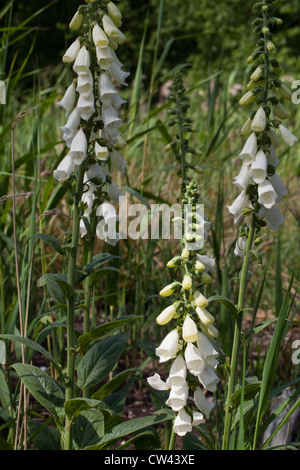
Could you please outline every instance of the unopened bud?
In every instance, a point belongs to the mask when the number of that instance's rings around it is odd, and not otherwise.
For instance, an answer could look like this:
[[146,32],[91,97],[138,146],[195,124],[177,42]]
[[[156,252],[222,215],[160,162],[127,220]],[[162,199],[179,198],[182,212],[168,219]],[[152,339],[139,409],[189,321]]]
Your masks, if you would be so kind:
[[81,27],[83,20],[83,15],[77,11],[73,17],[70,23],[69,24],[69,28],[74,31],[79,29]]
[[192,288],[192,278],[191,274],[186,274],[184,277],[182,284],[182,288],[185,290],[188,290]]

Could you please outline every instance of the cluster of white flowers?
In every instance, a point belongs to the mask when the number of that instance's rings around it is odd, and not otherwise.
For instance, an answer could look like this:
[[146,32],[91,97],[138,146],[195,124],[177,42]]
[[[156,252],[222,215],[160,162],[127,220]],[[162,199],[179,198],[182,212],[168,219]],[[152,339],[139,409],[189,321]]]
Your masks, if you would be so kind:
[[[206,397],[206,391],[215,393],[219,379],[215,371],[218,365],[218,352],[213,344],[213,340],[218,336],[218,329],[213,325],[215,318],[207,309],[209,301],[201,292],[201,286],[213,283],[210,273],[214,271],[215,260],[206,255],[203,248],[197,253],[188,249],[192,233],[186,232],[188,241],[183,237],[183,248],[180,255],[169,261],[168,267],[174,268],[183,267],[183,275],[182,282],[175,281],[160,291],[161,297],[170,297],[175,291],[180,290],[180,299],[174,302],[163,310],[158,316],[156,320],[159,325],[165,325],[174,320],[176,321],[176,325],[156,349],[156,354],[159,358],[160,363],[173,360],[167,380],[163,381],[158,373],[146,380],[156,390],[170,390],[166,405],[176,412],[173,429],[177,435],[182,436],[191,431],[192,427],[204,423],[215,404]],[[209,222],[203,218],[205,225],[204,237],[206,239]]]
[[[246,141],[239,157],[242,161],[242,165],[239,173],[235,178],[234,183],[241,191],[235,200],[232,205],[228,206],[228,210],[234,217],[234,222],[238,224],[248,208],[254,209],[251,201],[249,187],[257,185],[258,198],[258,202],[260,206],[259,215],[265,218],[266,223],[271,229],[276,230],[283,223],[284,218],[276,204],[281,202],[287,191],[280,177],[276,171],[279,161],[276,154],[281,142],[277,134],[268,123],[268,117],[263,105],[260,105],[253,118],[248,118],[241,130],[242,135],[246,137]],[[274,106],[274,110],[277,117],[276,124],[280,135],[284,143],[292,147],[298,140],[278,119],[286,119],[289,115],[281,103],[276,102]],[[243,257],[245,253],[246,237],[239,237],[235,249],[235,254],[239,256]],[[285,85],[280,87],[281,95],[287,98],[291,98],[292,94]],[[248,93],[239,101],[242,105],[247,104],[253,100]],[[250,85],[258,75],[257,70],[252,73]],[[266,134],[267,138],[267,145],[262,137],[262,133]]]
[[111,173],[112,168],[124,174],[126,163],[118,151],[126,145],[119,129],[122,124],[119,114],[119,109],[125,102],[118,93],[117,86],[126,85],[125,81],[129,73],[122,70],[122,65],[115,52],[119,45],[124,43],[126,38],[119,28],[122,23],[122,16],[116,5],[112,1],[104,5],[100,2],[94,0],[91,5],[80,8],[73,18],[70,24],[71,29],[79,29],[84,21],[84,9],[93,8],[98,16],[97,21],[93,20],[92,33],[89,37],[79,37],[72,43],[63,56],[63,62],[73,64],[73,70],[77,76],[67,89],[63,97],[57,104],[65,109],[68,118],[66,124],[61,128],[63,132],[63,138],[69,151],[53,173],[56,180],[63,181],[69,179],[78,166],[84,164],[86,169],[84,177],[84,192],[82,201],[85,205],[84,215],[80,225],[81,236],[88,234],[84,218],[89,222],[92,209],[101,218],[97,226],[96,233],[98,237],[110,244],[116,244],[119,239],[119,235],[114,229],[112,234],[106,229],[115,225],[107,222],[112,218],[116,219],[116,212],[114,206],[106,199],[97,206],[96,190],[99,189],[113,203],[118,203],[122,193],[113,182]]

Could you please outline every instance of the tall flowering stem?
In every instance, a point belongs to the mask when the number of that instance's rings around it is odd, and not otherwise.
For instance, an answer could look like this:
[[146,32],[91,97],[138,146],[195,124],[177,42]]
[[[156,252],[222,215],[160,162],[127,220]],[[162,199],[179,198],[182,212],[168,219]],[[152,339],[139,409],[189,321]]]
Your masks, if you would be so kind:
[[[174,281],[160,290],[160,297],[170,299],[170,304],[158,315],[156,320],[159,325],[164,326],[171,322],[175,324],[156,350],[160,363],[173,361],[166,382],[157,373],[147,379],[149,384],[155,389],[169,391],[169,395],[166,403],[175,413],[172,434],[170,440],[166,445],[166,449],[172,449],[175,441],[175,435],[183,436],[195,426],[205,423],[215,405],[208,396],[216,391],[219,380],[216,370],[219,363],[217,347],[214,342],[218,335],[218,331],[214,324],[215,318],[207,309],[210,301],[204,295],[204,288],[212,283],[211,273],[214,269],[214,259],[207,256],[204,247],[204,242],[208,235],[209,225],[203,212],[199,211],[201,197],[196,182],[188,175],[193,170],[198,173],[202,171],[199,165],[191,160],[199,157],[201,153],[189,145],[189,137],[192,130],[191,120],[186,116],[190,105],[186,96],[181,73],[175,75],[170,99],[173,105],[170,111],[171,119],[169,125],[177,127],[174,141],[169,144],[168,148],[173,150],[179,169],[178,175],[181,180],[181,189],[180,200],[182,212],[177,221],[185,227],[180,246],[180,253],[170,260],[167,266],[174,271]],[[190,218],[186,218],[186,208],[190,208]]]
[[288,87],[278,78],[282,70],[279,63],[272,55],[276,49],[272,36],[272,27],[282,24],[282,20],[274,16],[275,11],[274,0],[265,0],[254,5],[254,9],[258,12],[258,16],[253,22],[254,30],[259,36],[256,50],[248,57],[248,64],[253,64],[253,70],[247,87],[248,91],[240,100],[240,105],[245,106],[255,103],[256,106],[242,128],[241,134],[247,139],[239,157],[242,162],[240,173],[235,177],[234,183],[241,191],[238,197],[228,209],[234,217],[234,222],[238,223],[249,217],[251,222],[244,220],[239,229],[239,234],[235,249],[235,254],[243,259],[237,308],[238,312],[235,327],[234,338],[231,356],[230,370],[225,407],[225,425],[223,439],[223,450],[228,449],[229,442],[232,410],[232,396],[236,381],[240,341],[246,290],[250,276],[249,266],[256,248],[262,243],[261,230],[267,226],[275,231],[285,220],[277,205],[283,198],[287,192],[281,179],[276,172],[279,161],[276,155],[276,150],[281,144],[277,131],[285,144],[292,146],[299,140],[280,122],[289,117],[289,113],[280,102],[280,98],[291,99],[292,94]]
[[[65,110],[67,121],[62,129],[67,151],[66,155],[54,171],[54,178],[66,185],[73,196],[74,204],[72,238],[69,252],[68,271],[68,281],[72,293],[67,300],[67,371],[66,402],[74,397],[75,345],[75,318],[77,278],[77,262],[80,238],[85,244],[85,261],[89,264],[93,258],[95,236],[111,245],[115,245],[119,239],[119,235],[116,231],[116,211],[113,204],[118,202],[122,193],[113,181],[114,172],[124,173],[126,164],[119,152],[125,143],[120,131],[122,121],[119,114],[119,110],[124,102],[119,95],[118,88],[125,84],[129,74],[122,69],[123,64],[118,59],[116,49],[127,40],[120,29],[122,22],[122,16],[117,6],[109,0],[86,0],[86,4],[79,7],[68,26],[79,34],[63,55],[63,62],[72,66],[75,76],[72,82],[67,88],[63,97],[57,104]],[[89,329],[89,313],[91,302],[91,291],[88,278],[85,283],[84,333]],[[71,425],[66,418],[65,433],[65,448],[69,451],[72,447],[72,438]],[[88,392],[84,391],[84,395],[88,397]]]

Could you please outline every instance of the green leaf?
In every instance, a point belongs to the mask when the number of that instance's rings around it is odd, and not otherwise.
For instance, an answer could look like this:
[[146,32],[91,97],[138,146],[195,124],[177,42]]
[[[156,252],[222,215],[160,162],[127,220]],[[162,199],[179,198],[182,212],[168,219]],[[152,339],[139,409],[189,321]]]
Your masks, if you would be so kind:
[[61,368],[52,355],[43,347],[39,344],[27,338],[21,336],[10,334],[0,334],[0,338],[9,340],[14,341],[18,343],[24,344],[27,347],[31,348],[36,351],[40,353],[50,361],[55,367],[60,374],[61,372]]
[[68,277],[65,275],[57,273],[47,273],[40,277],[37,283],[37,286],[40,287],[47,285],[50,292],[58,303],[64,303],[65,299],[69,299],[74,293],[72,286],[68,282]]
[[38,238],[50,246],[56,251],[65,257],[66,253],[65,251],[57,239],[48,235],[40,233],[35,234],[29,238]]
[[237,308],[236,307],[231,300],[223,296],[219,295],[216,295],[209,298],[208,297],[208,302],[217,301],[221,303],[227,307],[235,316],[238,314]]
[[36,421],[29,421],[28,425],[32,443],[33,443],[33,447],[35,451],[44,450],[61,450],[60,439],[61,441],[61,436],[59,430],[51,426],[46,426],[45,423],[40,422]]
[[136,343],[141,349],[144,352],[152,359],[157,360],[155,361],[159,360],[159,359],[155,352],[156,348],[156,347],[153,343],[145,341],[137,341]]
[[134,373],[135,372],[139,370],[135,368],[131,368],[123,371],[112,378],[109,382],[104,385],[91,396],[96,399],[101,400],[110,395],[123,384],[127,377]]
[[127,436],[138,431],[154,425],[173,419],[173,416],[161,415],[154,416],[148,416],[140,418],[131,419],[113,427],[110,431],[103,436],[99,443],[95,446],[90,446],[85,449],[87,450],[96,450],[104,444],[118,439],[122,437]]
[[105,323],[82,335],[78,339],[79,345],[82,350],[91,342],[102,338],[110,333],[116,329],[121,327],[128,323],[140,318],[139,316],[130,316],[122,318],[117,320]]
[[105,433],[105,420],[104,415],[101,411],[94,409],[90,409],[88,410],[83,410],[79,415],[73,424],[72,428],[73,444],[73,448],[76,450],[82,450],[90,446],[96,445],[101,439]]
[[260,323],[256,325],[245,335],[245,339],[248,339],[253,333],[255,334],[261,331],[265,328],[269,326],[271,324],[279,320],[278,319],[276,316],[276,318],[272,318]]
[[70,422],[74,421],[79,415],[82,411],[92,408],[96,408],[101,402],[98,400],[87,398],[75,398],[69,400],[65,402],[65,412],[68,417]]
[[[261,386],[261,381],[258,380],[257,377],[247,377],[245,380],[245,384],[243,390],[244,395],[244,399],[245,401],[249,401],[255,397],[259,391]],[[232,404],[233,408],[235,408],[240,405],[241,399],[242,388],[240,384],[238,384],[235,391],[232,396]]]
[[0,450],[2,450],[13,451],[14,449],[12,445],[11,444],[1,437],[0,438]]
[[64,404],[65,398],[64,391],[60,385],[45,372],[38,367],[28,364],[17,363],[17,364],[12,365],[20,379],[28,390],[41,405],[51,413],[57,423],[63,423],[64,417]]
[[100,342],[95,344],[83,357],[79,363],[77,371],[78,375],[78,386],[82,389],[98,384],[114,369],[126,345],[129,338],[129,332],[124,332],[105,339]]
[[92,261],[85,267],[82,273],[82,276],[79,277],[78,282],[82,282],[85,278],[94,272],[94,271],[108,262],[113,259],[122,259],[121,257],[113,255],[109,253],[102,253],[94,256]]
[[208,449],[195,435],[191,433],[187,433],[183,438],[183,446],[184,450],[208,450]]

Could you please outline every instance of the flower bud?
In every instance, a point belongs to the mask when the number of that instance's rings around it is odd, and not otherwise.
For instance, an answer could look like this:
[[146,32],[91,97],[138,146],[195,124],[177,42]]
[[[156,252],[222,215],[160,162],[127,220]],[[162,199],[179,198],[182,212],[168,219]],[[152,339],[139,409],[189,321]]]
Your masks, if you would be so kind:
[[283,98],[290,100],[292,96],[292,92],[290,90],[285,84],[281,84],[281,86],[279,88],[279,92]]
[[255,96],[253,92],[252,91],[248,91],[239,101],[239,104],[243,106],[253,103],[255,100]]
[[260,64],[260,66],[258,66],[252,74],[250,78],[254,82],[258,81],[261,77],[263,73],[263,68]]
[[196,310],[196,312],[202,324],[206,325],[210,325],[215,322],[215,318],[204,308],[197,307]]
[[173,294],[174,291],[180,287],[181,287],[181,284],[178,282],[173,282],[173,283],[165,287],[160,291],[159,295],[163,297],[168,297]]
[[260,107],[256,113],[253,119],[251,126],[251,130],[257,133],[262,132],[265,130],[266,124],[266,114],[263,108],[264,107]]
[[201,262],[198,260],[195,262],[195,266],[194,266],[196,271],[204,271],[205,269],[205,265]]
[[193,296],[194,298],[194,302],[197,307],[202,308],[206,308],[208,305],[208,301],[204,295],[198,291],[196,291]]
[[169,306],[161,312],[161,314],[156,318],[156,322],[161,326],[166,324],[170,322],[175,314],[176,312],[175,306],[173,305],[171,305]]
[[284,107],[281,103],[278,103],[278,104],[274,106],[274,110],[279,119],[285,119],[289,118],[289,113]]
[[187,290],[191,289],[192,285],[192,276],[189,274],[185,274],[182,284],[182,288],[186,290]]
[[77,11],[73,17],[70,23],[69,22],[69,27],[70,29],[75,31],[79,29],[81,27],[83,20],[83,15]]
[[108,13],[109,16],[113,21],[116,26],[119,27],[122,25],[122,15],[118,8],[113,2],[109,2],[107,5]]
[[275,48],[275,46],[273,42],[272,41],[268,41],[267,46],[268,51],[273,51]]
[[210,275],[207,273],[203,272],[201,275],[201,281],[205,283],[205,284],[209,284],[212,283],[212,279]]
[[184,321],[183,325],[182,334],[184,341],[189,342],[193,342],[197,341],[198,337],[198,330],[196,325],[193,319],[188,315],[187,315]]
[[172,268],[176,267],[177,266],[181,263],[181,259],[182,260],[180,256],[177,256],[173,258],[167,263],[167,267]]

